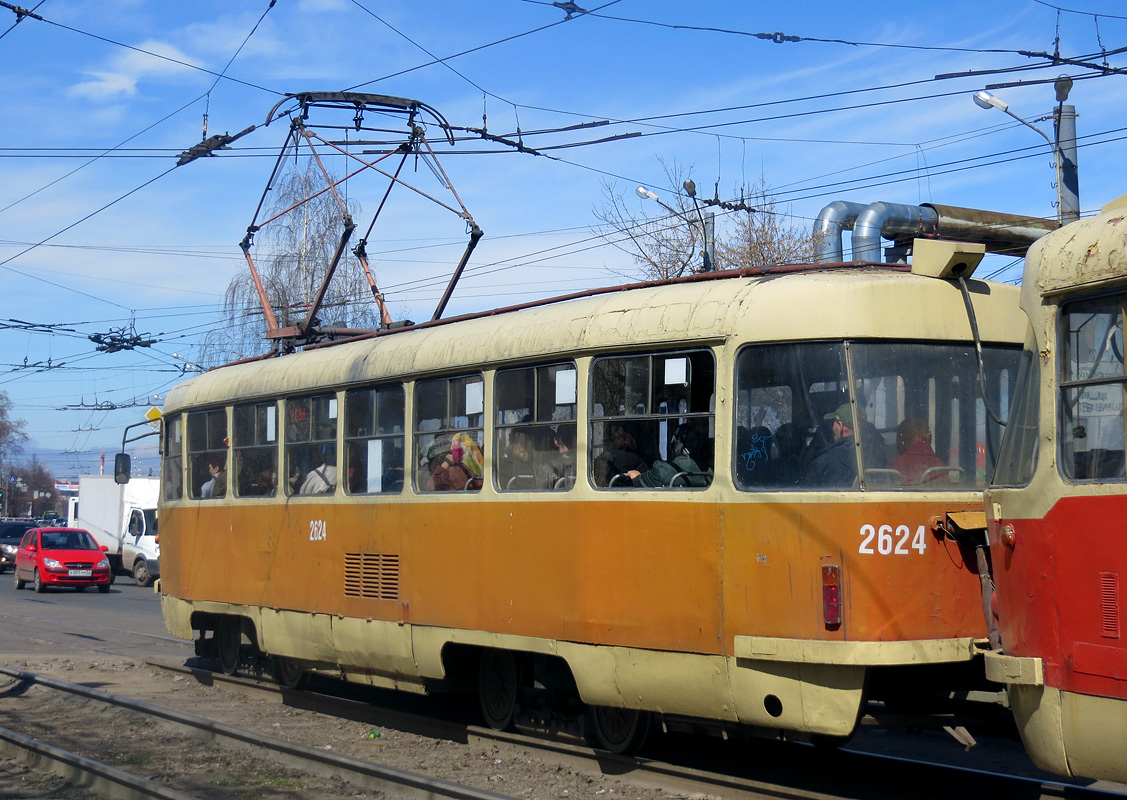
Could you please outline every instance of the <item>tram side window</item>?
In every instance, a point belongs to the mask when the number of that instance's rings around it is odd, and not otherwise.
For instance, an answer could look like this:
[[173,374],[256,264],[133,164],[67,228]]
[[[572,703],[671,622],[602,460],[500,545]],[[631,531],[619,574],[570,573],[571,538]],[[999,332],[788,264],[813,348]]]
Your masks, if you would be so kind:
[[316,495],[334,493],[337,483],[336,441],[337,431],[337,397],[333,394],[290,398],[285,401],[285,450],[287,495]]
[[345,452],[347,481],[346,488],[349,494],[400,493],[404,484],[405,405],[404,388],[400,385],[349,390],[345,396]]
[[189,413],[187,417],[187,439],[189,470],[189,496],[194,499],[220,498],[226,496],[227,484],[227,452],[228,438],[226,409],[217,409],[208,411]]
[[[829,453],[834,441],[834,417],[843,406],[850,409],[844,345],[840,342],[811,342],[803,343],[748,346],[739,351],[736,368],[736,426],[733,473],[737,487],[745,490],[850,489],[857,486],[857,468],[852,442],[846,441]],[[857,432],[859,442],[864,439],[865,430]]]
[[448,491],[478,491],[482,488],[484,469],[484,383],[481,374],[420,381],[416,382],[414,391],[415,431],[415,486],[421,492]]
[[566,491],[574,485],[576,474],[575,448],[576,444],[577,374],[574,364],[555,365],[498,371],[495,381],[495,402],[496,410],[494,480],[499,491]]
[[591,379],[591,480],[597,488],[701,488],[711,485],[714,453],[715,363],[711,350],[691,351],[602,358],[593,361]]
[[233,445],[236,464],[235,479],[235,492],[237,496],[272,496],[276,494],[278,466],[277,407],[273,401],[266,403],[250,404],[233,407]]
[[1035,343],[1030,339],[1022,353],[1015,388],[1015,392],[1005,433],[1000,446],[998,462],[992,484],[1002,486],[1021,486],[1029,483],[1035,472],[1040,441],[1040,360]]
[[1127,312],[1127,294],[1111,295],[1063,304],[1060,315],[1060,426],[1061,470],[1069,480],[1126,480],[1125,466],[1124,400],[1127,382],[1124,366],[1123,318]]
[[182,418],[179,414],[164,419],[164,439],[162,456],[163,496],[165,500],[178,500],[183,498],[183,441]]

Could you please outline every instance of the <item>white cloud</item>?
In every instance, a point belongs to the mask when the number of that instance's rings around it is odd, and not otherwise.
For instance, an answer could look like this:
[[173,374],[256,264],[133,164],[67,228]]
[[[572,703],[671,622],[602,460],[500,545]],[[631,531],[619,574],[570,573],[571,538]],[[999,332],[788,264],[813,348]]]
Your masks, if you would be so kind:
[[94,79],[74,85],[68,89],[67,95],[71,97],[83,97],[93,100],[101,100],[112,97],[132,96],[136,94],[136,88],[137,78],[122,74],[103,72],[86,72]]
[[[82,73],[92,79],[71,86],[67,91],[68,96],[100,100],[113,97],[130,97],[136,95],[138,82],[151,77],[163,78],[190,70],[188,65],[197,63],[173,45],[155,40],[146,40],[138,46],[138,50],[126,50],[112,59],[107,70],[92,70]],[[174,59],[182,64],[167,59]]]

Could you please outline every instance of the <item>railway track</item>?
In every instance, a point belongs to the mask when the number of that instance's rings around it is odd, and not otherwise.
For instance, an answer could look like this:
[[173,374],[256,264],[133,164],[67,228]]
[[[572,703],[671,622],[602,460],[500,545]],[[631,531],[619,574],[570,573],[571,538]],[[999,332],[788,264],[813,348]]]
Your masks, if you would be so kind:
[[[0,673],[14,680],[10,691],[36,686],[93,702],[131,711],[224,746],[253,750],[260,756],[302,773],[344,781],[352,786],[405,798],[450,798],[454,800],[513,800],[507,796],[305,746],[139,700],[7,667],[0,667]],[[55,771],[72,784],[86,787],[112,798],[163,798],[167,800],[202,800],[204,793],[178,791],[150,778],[135,775],[91,758],[78,755],[14,731],[0,728],[0,741],[10,754],[20,755],[25,761]]]
[[[979,794],[1012,798],[1072,798],[1076,800],[1124,798],[1120,792],[894,757],[813,748],[809,745],[760,741],[750,747],[696,737],[675,737],[659,750],[659,758],[631,758],[595,751],[571,737],[551,738],[533,734],[503,732],[428,715],[389,709],[335,695],[287,690],[265,679],[229,676],[192,667],[146,662],[149,666],[191,677],[206,684],[278,696],[284,703],[323,714],[409,731],[420,735],[457,741],[503,744],[537,752],[542,756],[577,769],[595,769],[643,787],[657,788],[683,797],[704,796],[731,798],[781,798],[788,800],[836,800],[845,797],[903,797],[906,786],[917,800]],[[748,753],[753,750],[761,751],[749,764]]]

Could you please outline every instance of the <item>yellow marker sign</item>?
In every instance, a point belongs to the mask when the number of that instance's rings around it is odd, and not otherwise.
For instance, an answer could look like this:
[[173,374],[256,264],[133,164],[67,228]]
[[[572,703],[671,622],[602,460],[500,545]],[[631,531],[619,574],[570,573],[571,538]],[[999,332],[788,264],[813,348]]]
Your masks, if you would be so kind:
[[154,422],[159,421],[162,417],[162,412],[157,407],[153,406],[144,415],[147,420]]

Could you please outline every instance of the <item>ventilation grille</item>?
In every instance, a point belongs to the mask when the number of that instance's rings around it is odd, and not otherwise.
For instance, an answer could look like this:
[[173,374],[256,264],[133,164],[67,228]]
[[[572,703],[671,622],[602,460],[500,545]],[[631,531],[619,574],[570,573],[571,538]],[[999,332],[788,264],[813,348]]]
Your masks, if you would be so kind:
[[400,559],[398,555],[355,553],[345,553],[345,596],[389,600],[399,600],[399,581]]
[[1101,618],[1101,635],[1106,638],[1118,639],[1120,635],[1119,628],[1119,582],[1117,573],[1099,573],[1100,612]]

